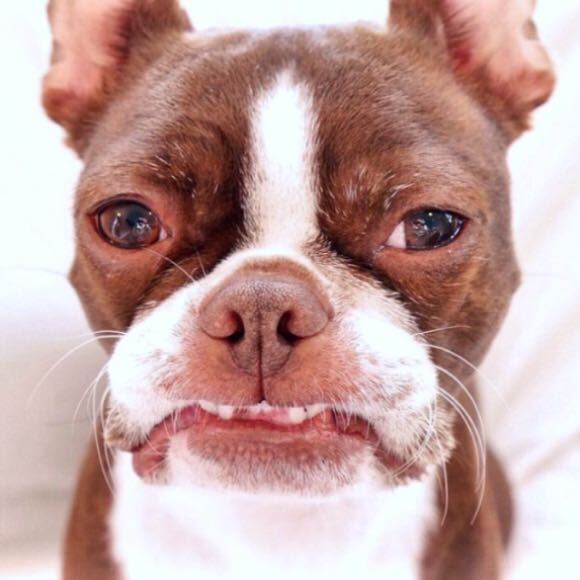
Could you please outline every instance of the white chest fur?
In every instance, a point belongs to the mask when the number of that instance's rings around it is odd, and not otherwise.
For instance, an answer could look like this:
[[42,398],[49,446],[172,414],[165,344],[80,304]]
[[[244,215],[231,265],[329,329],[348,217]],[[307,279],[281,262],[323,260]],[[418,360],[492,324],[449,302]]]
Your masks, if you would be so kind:
[[436,524],[433,477],[390,491],[361,487],[328,499],[267,498],[187,488],[154,486],[143,483],[132,471],[130,456],[121,453],[116,461],[115,478],[116,493],[111,522],[114,554],[121,566],[125,580],[141,580],[164,578],[206,580],[222,578],[274,578],[278,580],[328,578],[339,580],[356,577],[404,580],[417,578],[420,555],[427,529]]

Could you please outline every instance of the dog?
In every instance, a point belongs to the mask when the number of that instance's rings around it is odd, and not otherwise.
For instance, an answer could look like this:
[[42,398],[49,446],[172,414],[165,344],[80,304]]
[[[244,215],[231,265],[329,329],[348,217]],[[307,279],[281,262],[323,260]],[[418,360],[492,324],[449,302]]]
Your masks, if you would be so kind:
[[50,67],[43,81],[43,103],[48,115],[65,129],[68,143],[84,161],[75,202],[76,254],[70,277],[93,329],[102,335],[108,352],[106,409],[82,467],[66,535],[63,572],[65,580],[170,578],[337,577],[491,580],[501,578],[513,509],[504,470],[486,444],[477,402],[476,371],[505,314],[520,278],[511,240],[507,148],[528,126],[531,112],[550,97],[555,75],[532,21],[534,0],[391,0],[388,24],[260,31],[196,32],[176,0],[52,0],[48,8],[54,42]]

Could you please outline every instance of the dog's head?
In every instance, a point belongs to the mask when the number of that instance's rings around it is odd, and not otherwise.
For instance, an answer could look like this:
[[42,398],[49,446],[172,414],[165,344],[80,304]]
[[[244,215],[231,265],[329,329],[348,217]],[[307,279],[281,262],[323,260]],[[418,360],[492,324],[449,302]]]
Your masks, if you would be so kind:
[[453,446],[453,399],[482,358],[503,317],[519,277],[511,245],[506,147],[526,127],[529,113],[549,96],[553,83],[551,67],[531,21],[532,1],[466,0],[393,0],[388,28],[357,27],[212,34],[191,32],[189,21],[174,0],[53,0],[50,11],[55,41],[52,66],[44,81],[44,104],[50,116],[66,128],[70,143],[86,162],[76,197],[77,254],[71,275],[94,329],[121,333],[107,368],[110,386],[105,435],[109,443],[134,452],[134,464],[140,476],[158,481],[207,483],[233,487],[324,493],[369,477],[391,486],[445,461]]

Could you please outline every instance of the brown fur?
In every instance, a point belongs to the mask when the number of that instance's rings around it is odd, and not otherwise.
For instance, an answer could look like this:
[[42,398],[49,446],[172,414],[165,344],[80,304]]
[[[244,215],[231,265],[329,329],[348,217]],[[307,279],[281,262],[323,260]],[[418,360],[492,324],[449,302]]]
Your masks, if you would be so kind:
[[63,557],[63,579],[68,580],[121,580],[111,555],[108,527],[108,516],[112,503],[112,496],[106,480],[110,475],[101,465],[107,451],[99,434],[97,440],[91,441],[81,468],[66,534]]
[[[346,272],[398,292],[422,332],[450,327],[425,336],[432,345],[432,360],[469,383],[473,369],[438,348],[450,349],[474,364],[479,364],[500,324],[519,279],[511,241],[506,150],[509,143],[526,125],[530,106],[519,108],[491,87],[485,74],[456,74],[445,43],[438,36],[439,3],[413,2],[413,12],[396,0],[392,16],[393,30],[388,33],[362,27],[318,33],[284,30],[257,37],[243,33],[184,39],[180,32],[188,25],[174,2],[152,2],[165,25],[159,27],[150,19],[127,11],[119,22],[121,36],[127,43],[89,100],[79,100],[45,80],[44,104],[50,115],[68,130],[69,140],[86,162],[78,188],[76,205],[77,251],[71,277],[94,329],[126,330],[136,314],[160,302],[186,282],[183,272],[152,253],[120,250],[101,241],[90,221],[97,205],[115,193],[143,191],[163,222],[172,224],[172,237],[155,248],[198,278],[244,241],[241,183],[248,140],[248,111],[251,98],[281,70],[289,68],[312,89],[320,125],[316,150],[322,187],[319,218],[323,237],[314,251],[340,257]],[[508,538],[511,516],[509,492],[502,470],[492,454],[488,455],[487,488],[478,517],[470,524],[476,506],[475,457],[464,428],[458,422],[455,433],[460,444],[447,465],[452,500],[444,524],[434,532],[424,557],[424,580],[492,580],[501,576],[502,548]],[[94,442],[84,463],[70,521],[65,558],[65,579],[117,578],[108,547],[106,519],[112,500],[99,468]],[[471,222],[453,245],[428,252],[400,252],[383,247],[388,233],[409,209],[438,203],[468,216]],[[444,373],[440,384],[469,408],[467,399]],[[279,379],[266,385],[275,401],[277,391],[292,388]],[[252,401],[255,382],[249,379],[238,398]],[[198,361],[197,372],[227,372]],[[227,402],[231,392],[212,393]]]
[[[449,488],[447,501],[443,494],[443,487],[440,488],[439,504],[440,512],[445,513],[447,503],[447,514],[441,527],[435,531],[423,557],[423,580],[483,580],[503,577],[503,554],[508,545],[512,527],[513,510],[510,489],[503,470],[492,450],[487,451],[485,492],[478,507],[479,494],[475,491],[477,487],[475,457],[469,445],[460,445],[446,465]],[[456,426],[456,436],[459,441],[468,441],[469,437],[464,424],[459,422]],[[469,410],[469,403],[464,397],[462,402]]]

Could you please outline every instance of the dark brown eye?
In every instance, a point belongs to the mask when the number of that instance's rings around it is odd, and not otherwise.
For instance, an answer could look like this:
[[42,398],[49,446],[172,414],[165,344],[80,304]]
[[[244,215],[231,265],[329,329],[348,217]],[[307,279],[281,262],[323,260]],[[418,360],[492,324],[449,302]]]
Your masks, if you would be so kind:
[[105,240],[114,245],[126,249],[131,249],[149,246],[161,240],[165,234],[155,213],[143,204],[133,201],[121,201],[105,206],[96,215],[97,226],[100,234]]
[[387,246],[413,250],[428,250],[443,246],[454,240],[461,231],[466,221],[464,217],[454,212],[431,208],[412,211],[397,226],[387,242]]

